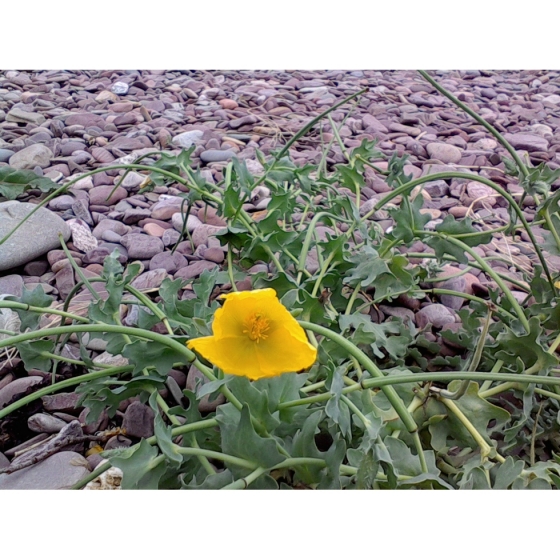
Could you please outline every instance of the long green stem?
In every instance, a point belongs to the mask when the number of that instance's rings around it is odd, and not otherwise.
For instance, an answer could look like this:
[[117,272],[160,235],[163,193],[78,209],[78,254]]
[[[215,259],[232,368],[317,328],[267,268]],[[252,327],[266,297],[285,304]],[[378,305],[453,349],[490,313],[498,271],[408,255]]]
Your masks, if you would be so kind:
[[[305,321],[299,321],[300,325],[305,329],[322,335],[330,339],[335,342],[351,355],[355,357],[362,366],[373,376],[377,378],[384,378],[384,375],[370,359],[366,354],[341,335],[327,328]],[[407,430],[412,433],[416,431],[418,427],[399,396],[392,386],[384,386],[383,390],[387,398],[403,422]]]
[[47,387],[35,391],[31,394],[21,398],[15,402],[3,408],[0,412],[0,419],[10,414],[14,411],[42,397],[66,388],[75,386],[86,382],[104,377],[116,375],[132,371],[135,368],[132,366],[122,366],[118,367],[107,368],[102,370],[93,372],[61,381]]
[[[421,383],[434,381],[442,383],[466,379],[476,381],[483,381],[487,380],[508,382],[511,389],[519,384],[526,383],[560,386],[560,378],[535,376],[519,374],[459,371],[460,372],[422,372],[404,375],[393,375],[381,378],[369,378],[345,387],[341,392],[345,394],[365,389],[383,388],[388,385],[396,385],[406,383]],[[278,405],[279,410],[293,407],[325,402],[332,398],[332,394],[328,392],[309,397],[283,402]],[[479,393],[482,398],[487,398],[490,390],[483,394]]]

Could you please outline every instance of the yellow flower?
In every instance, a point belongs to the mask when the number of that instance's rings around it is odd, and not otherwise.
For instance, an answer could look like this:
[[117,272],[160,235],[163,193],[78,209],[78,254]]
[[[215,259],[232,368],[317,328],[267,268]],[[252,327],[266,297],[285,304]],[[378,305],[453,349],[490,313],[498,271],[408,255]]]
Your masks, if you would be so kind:
[[252,379],[276,376],[288,372],[298,371],[312,365],[316,359],[317,351],[308,341],[302,328],[278,299],[274,290],[270,288],[250,291],[236,292],[221,296],[225,301],[224,306],[216,311],[212,326],[213,336],[197,338],[187,342],[187,348],[195,350],[205,358],[228,374],[246,376]]

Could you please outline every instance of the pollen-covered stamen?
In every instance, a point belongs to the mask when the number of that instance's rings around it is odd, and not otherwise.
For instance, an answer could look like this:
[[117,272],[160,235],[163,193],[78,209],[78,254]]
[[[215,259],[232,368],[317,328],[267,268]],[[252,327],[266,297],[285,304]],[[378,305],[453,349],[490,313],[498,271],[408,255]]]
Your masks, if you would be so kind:
[[257,343],[262,339],[268,338],[267,332],[270,328],[269,320],[260,313],[253,313],[245,322],[245,328],[243,331],[244,334],[247,334],[252,341],[256,341]]

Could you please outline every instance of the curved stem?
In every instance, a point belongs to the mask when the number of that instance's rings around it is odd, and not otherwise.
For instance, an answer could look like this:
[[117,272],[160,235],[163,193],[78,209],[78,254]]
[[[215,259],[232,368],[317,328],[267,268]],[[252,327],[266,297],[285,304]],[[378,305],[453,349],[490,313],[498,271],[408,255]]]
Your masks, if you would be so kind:
[[3,408],[0,412],[0,420],[14,411],[44,396],[46,396],[65,388],[72,387],[81,383],[97,379],[104,377],[132,371],[135,367],[131,366],[121,366],[117,367],[107,368],[102,370],[93,372],[61,381],[44,388],[39,389],[31,394],[21,398],[15,402]]
[[[384,374],[379,369],[370,359],[366,354],[341,335],[327,328],[304,321],[299,321],[299,323],[304,329],[309,330],[322,335],[330,339],[346,350],[350,355],[354,356],[367,371],[376,378],[384,378]],[[392,386],[384,386],[383,390],[387,398],[399,416],[408,431],[412,433],[418,429],[416,423],[406,408],[400,397]]]

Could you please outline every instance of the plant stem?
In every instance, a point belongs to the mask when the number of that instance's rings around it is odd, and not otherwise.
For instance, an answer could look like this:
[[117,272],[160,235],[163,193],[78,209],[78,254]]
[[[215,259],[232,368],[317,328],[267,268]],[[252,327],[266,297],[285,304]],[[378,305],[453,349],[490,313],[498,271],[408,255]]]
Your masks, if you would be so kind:
[[[341,335],[327,328],[309,322],[299,321],[300,325],[305,329],[322,335],[330,339],[346,350],[350,355],[354,356],[367,371],[373,376],[377,378],[384,378],[383,374],[369,358],[366,354]],[[383,391],[391,404],[403,422],[407,430],[412,433],[416,431],[418,427],[399,396],[392,387],[384,387]]]

